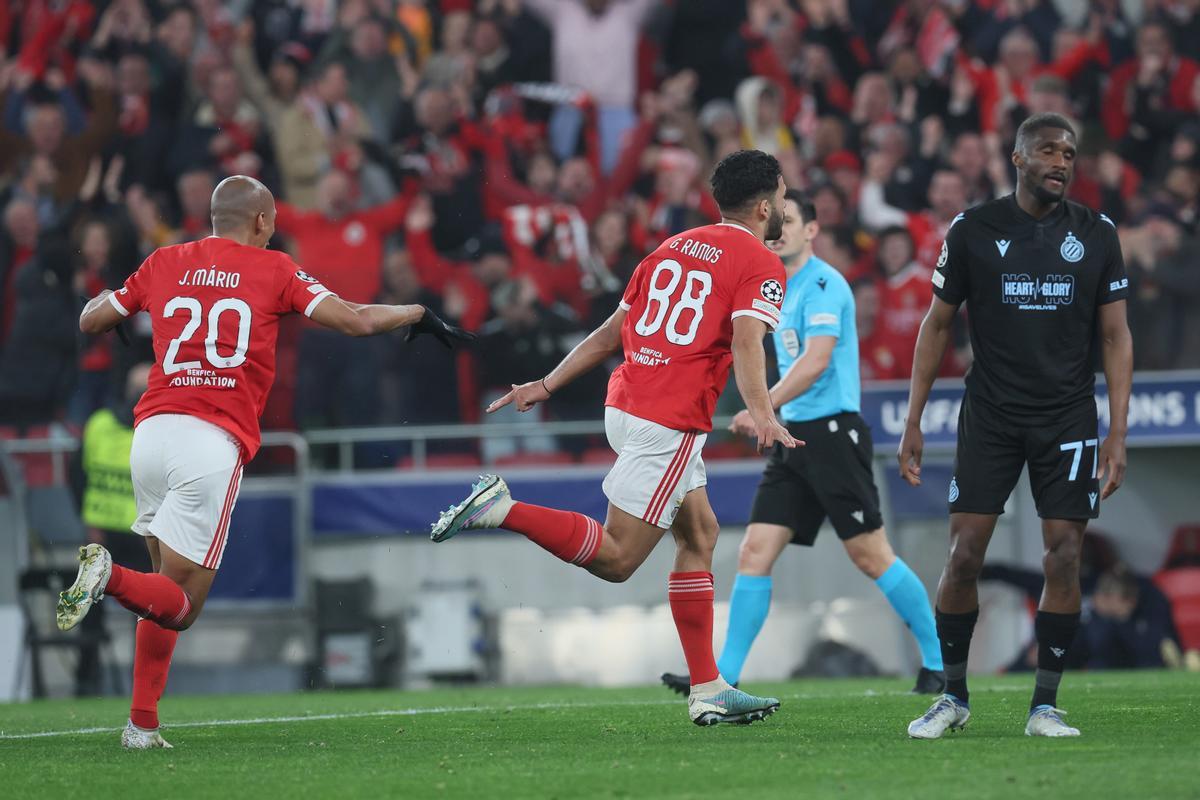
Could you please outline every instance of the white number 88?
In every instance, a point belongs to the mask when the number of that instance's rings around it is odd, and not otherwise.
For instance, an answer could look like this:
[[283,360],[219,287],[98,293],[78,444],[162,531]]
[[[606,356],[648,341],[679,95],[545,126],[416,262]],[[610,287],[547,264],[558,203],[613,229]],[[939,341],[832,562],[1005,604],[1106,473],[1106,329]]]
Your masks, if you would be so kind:
[[[712,290],[712,278],[709,273],[699,270],[688,271],[683,292],[675,306],[671,307],[672,296],[679,285],[683,273],[682,266],[675,260],[664,260],[657,265],[649,281],[648,301],[645,310],[635,326],[635,332],[642,336],[654,335],[666,322],[666,338],[670,343],[678,345],[689,345],[695,340],[703,315],[703,305]],[[680,317],[685,309],[693,312],[688,327],[684,332],[679,330]],[[659,277],[665,273],[669,276],[665,285],[660,286]]]

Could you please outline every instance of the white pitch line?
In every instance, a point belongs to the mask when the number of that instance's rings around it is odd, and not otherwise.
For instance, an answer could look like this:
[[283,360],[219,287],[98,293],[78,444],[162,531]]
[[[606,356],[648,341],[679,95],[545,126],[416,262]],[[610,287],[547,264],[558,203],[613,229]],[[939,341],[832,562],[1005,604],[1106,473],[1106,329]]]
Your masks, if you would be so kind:
[[[583,709],[622,706],[677,705],[683,701],[675,700],[616,701],[600,703],[540,703],[524,705],[491,706],[429,707],[294,716],[217,720],[174,723],[165,726],[166,730],[213,727],[292,723],[299,722],[447,714],[454,713],[502,713],[523,710],[546,710]],[[42,738],[122,732],[123,727],[94,727],[15,734],[0,733],[0,740],[25,740]],[[843,693],[793,693],[779,696],[786,700],[817,700],[854,697]],[[910,696],[910,692],[891,690],[865,690],[860,697]],[[1022,691],[1029,687],[1004,685],[977,689],[976,693]],[[1103,686],[1090,688],[1108,688]]]

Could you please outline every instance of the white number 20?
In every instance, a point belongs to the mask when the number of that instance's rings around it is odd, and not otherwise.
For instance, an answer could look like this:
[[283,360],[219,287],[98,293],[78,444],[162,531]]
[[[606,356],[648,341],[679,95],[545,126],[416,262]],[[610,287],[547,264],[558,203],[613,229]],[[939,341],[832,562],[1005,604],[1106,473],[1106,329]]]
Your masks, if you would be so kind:
[[[650,279],[647,305],[643,314],[635,326],[635,331],[642,336],[654,335],[666,322],[666,339],[673,344],[688,345],[695,340],[703,314],[703,305],[712,290],[712,278],[709,273],[698,270],[688,271],[683,292],[676,304],[671,308],[672,295],[678,287],[683,275],[682,266],[675,260],[664,260],[657,265]],[[686,330],[680,332],[679,325],[684,310],[690,310],[692,315]],[[660,275],[668,275],[665,285],[660,285]]]
[[[208,329],[204,340],[206,360],[214,367],[220,369],[236,368],[245,362],[249,343],[252,314],[249,304],[238,298],[222,298],[212,305],[207,316]],[[173,317],[177,311],[186,311],[190,316],[179,336],[170,341],[163,363],[163,373],[169,375],[182,370],[201,368],[201,362],[197,360],[181,362],[175,361],[181,344],[191,339],[200,327],[204,315],[201,303],[196,298],[179,296],[172,299],[164,306],[163,318]],[[234,311],[238,317],[237,341],[234,352],[228,356],[221,356],[217,350],[218,327],[221,315],[227,311]]]

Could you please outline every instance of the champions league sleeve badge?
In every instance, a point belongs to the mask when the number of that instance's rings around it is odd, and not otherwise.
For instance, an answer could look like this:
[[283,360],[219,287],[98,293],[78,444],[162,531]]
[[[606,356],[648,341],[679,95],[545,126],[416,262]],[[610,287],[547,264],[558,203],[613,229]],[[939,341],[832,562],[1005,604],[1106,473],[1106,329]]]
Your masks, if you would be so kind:
[[1066,237],[1060,247],[1060,254],[1064,260],[1070,263],[1077,263],[1082,259],[1085,253],[1084,245],[1069,231]]

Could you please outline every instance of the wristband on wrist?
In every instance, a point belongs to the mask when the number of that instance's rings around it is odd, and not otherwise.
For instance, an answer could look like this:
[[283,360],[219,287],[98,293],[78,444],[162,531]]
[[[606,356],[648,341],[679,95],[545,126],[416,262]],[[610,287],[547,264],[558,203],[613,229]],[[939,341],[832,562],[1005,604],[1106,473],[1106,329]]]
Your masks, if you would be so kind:
[[545,378],[542,378],[540,381],[543,388],[547,393],[548,396],[552,396],[553,393],[548,388],[545,381]]

